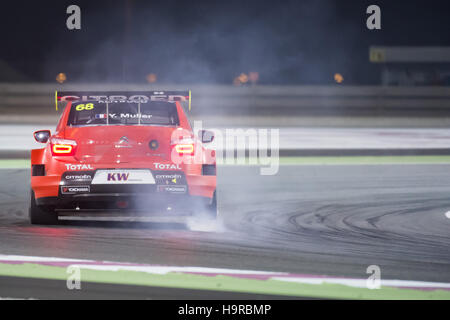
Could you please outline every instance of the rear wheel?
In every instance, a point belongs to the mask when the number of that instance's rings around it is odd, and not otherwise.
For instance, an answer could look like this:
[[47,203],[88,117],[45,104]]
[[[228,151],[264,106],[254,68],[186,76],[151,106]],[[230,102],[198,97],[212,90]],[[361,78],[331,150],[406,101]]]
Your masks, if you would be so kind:
[[31,191],[31,195],[29,211],[29,216],[31,224],[47,225],[51,225],[58,224],[58,216],[53,208],[47,207],[37,206],[36,203],[34,191]]
[[212,199],[211,204],[208,205],[206,211],[208,217],[212,219],[217,219],[218,212],[217,208],[217,204],[216,191],[215,191]]

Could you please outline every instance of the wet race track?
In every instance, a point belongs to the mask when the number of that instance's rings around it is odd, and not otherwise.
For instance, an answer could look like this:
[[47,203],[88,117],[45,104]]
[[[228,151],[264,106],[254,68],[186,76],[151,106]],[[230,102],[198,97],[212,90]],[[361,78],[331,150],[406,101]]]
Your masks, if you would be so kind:
[[450,165],[411,165],[283,165],[275,176],[260,176],[258,167],[224,166],[218,169],[218,200],[221,222],[214,226],[194,222],[187,225],[178,223],[94,222],[64,221],[62,225],[52,227],[32,226],[28,223],[27,212],[29,193],[29,169],[2,169],[0,191],[0,250],[1,254],[73,258],[154,264],[161,265],[213,267],[288,272],[366,278],[366,268],[370,265],[379,265],[383,278],[396,279],[450,282],[450,219],[445,216],[450,209]]

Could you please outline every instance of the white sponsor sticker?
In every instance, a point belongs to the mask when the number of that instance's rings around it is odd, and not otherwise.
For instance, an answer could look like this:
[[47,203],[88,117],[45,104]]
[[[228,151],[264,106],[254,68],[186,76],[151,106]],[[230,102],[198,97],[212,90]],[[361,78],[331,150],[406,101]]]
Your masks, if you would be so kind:
[[61,192],[64,194],[68,194],[83,193],[89,193],[90,191],[90,187],[88,186],[62,186],[61,188]]
[[71,175],[67,175],[65,176],[65,180],[80,181],[92,180],[92,176],[88,174],[75,174]]
[[150,170],[144,169],[131,169],[133,170],[125,169],[113,169],[111,170],[99,170],[97,171],[91,184],[155,184],[154,178]]
[[154,163],[154,165],[155,169],[166,170],[181,170],[181,168],[179,164],[172,164]]
[[89,164],[65,164],[67,170],[90,170],[95,169]]
[[158,185],[158,192],[162,192],[177,193],[186,193],[186,186],[180,186],[162,185]]

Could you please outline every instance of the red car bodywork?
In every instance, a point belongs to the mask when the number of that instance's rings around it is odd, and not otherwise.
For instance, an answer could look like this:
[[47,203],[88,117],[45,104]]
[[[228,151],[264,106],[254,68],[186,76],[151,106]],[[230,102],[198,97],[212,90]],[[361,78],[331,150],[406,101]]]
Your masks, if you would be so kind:
[[[176,204],[187,209],[193,198],[207,204],[215,200],[216,181],[215,168],[215,152],[205,148],[204,144],[193,131],[180,101],[174,101],[178,115],[179,123],[175,126],[141,125],[112,125],[72,126],[68,125],[70,111],[77,102],[69,101],[55,130],[44,148],[31,150],[31,187],[37,206],[50,206],[57,209],[103,207],[108,203],[108,208],[120,209],[139,198],[138,203],[145,203],[148,199],[152,204],[164,206]],[[150,170],[155,181],[149,184],[118,184],[115,180],[125,176],[129,170],[138,173],[139,169]],[[185,139],[187,134],[190,140],[188,147],[193,146],[193,153],[183,154],[184,163],[174,163],[172,155],[177,153],[174,148],[182,149],[185,145],[173,141],[174,131],[184,132],[180,135]],[[114,185],[92,183],[98,171],[111,170],[107,177],[113,179]],[[75,141],[76,145],[68,146],[64,144],[66,140]],[[151,210],[151,205],[146,204],[140,206]],[[88,178],[78,183],[75,178]]]

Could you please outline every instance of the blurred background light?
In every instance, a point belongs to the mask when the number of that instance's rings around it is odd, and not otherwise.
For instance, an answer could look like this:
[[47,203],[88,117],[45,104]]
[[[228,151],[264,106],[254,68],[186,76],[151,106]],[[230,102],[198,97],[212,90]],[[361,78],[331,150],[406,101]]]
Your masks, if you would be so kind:
[[66,74],[64,73],[59,73],[58,75],[57,73],[56,80],[59,83],[64,83],[67,79]]
[[258,82],[259,78],[259,73],[257,72],[249,72],[248,78],[250,82],[254,85]]
[[241,83],[244,84],[248,82],[249,80],[248,76],[246,75],[248,74],[242,73],[241,73],[238,78]]
[[157,80],[157,75],[155,73],[151,73],[147,75],[146,78],[147,82],[150,83],[155,83]]
[[344,81],[344,77],[339,73],[336,73],[334,76],[334,81],[335,79],[336,83],[340,83],[339,84],[343,82]]

